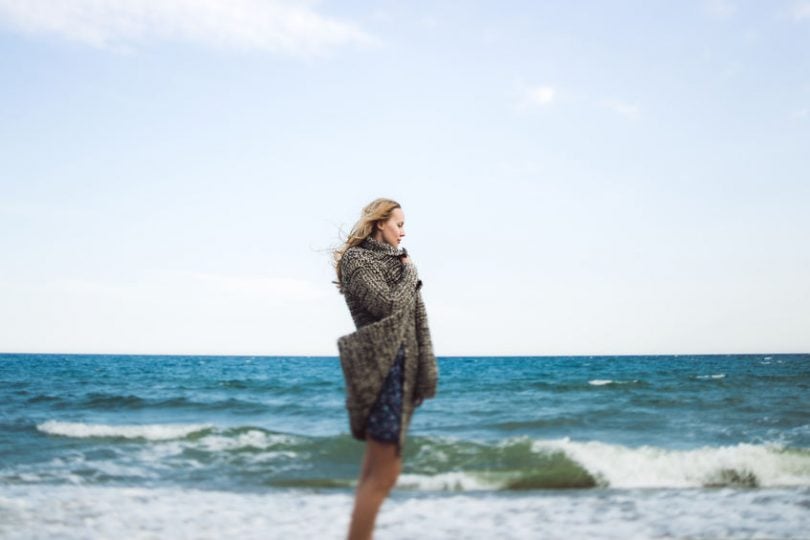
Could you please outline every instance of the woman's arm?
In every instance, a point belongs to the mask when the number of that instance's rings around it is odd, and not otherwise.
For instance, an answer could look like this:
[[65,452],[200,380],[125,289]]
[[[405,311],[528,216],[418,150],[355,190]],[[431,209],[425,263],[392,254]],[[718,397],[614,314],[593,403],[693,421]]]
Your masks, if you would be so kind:
[[409,263],[403,264],[402,273],[399,281],[393,285],[389,285],[380,271],[376,268],[361,261],[347,261],[345,290],[351,295],[359,299],[370,313],[379,318],[384,318],[399,309],[411,307],[416,300],[416,291],[421,283],[418,279],[416,270],[413,264]]
[[421,292],[417,292],[416,305],[416,321],[420,338],[419,349],[419,359],[415,393],[419,404],[425,398],[432,398],[435,396],[438,379],[438,368],[433,350],[429,327],[424,302],[422,298]]

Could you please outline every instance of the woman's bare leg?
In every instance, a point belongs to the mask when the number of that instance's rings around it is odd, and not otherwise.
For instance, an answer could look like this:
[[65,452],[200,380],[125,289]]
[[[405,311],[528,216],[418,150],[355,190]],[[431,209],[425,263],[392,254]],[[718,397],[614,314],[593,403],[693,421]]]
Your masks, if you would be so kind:
[[348,536],[349,540],[367,540],[371,539],[378,511],[390,491],[396,483],[401,468],[402,458],[396,455],[396,444],[379,442],[368,437],[366,441],[366,448],[363,463],[356,490],[355,502]]

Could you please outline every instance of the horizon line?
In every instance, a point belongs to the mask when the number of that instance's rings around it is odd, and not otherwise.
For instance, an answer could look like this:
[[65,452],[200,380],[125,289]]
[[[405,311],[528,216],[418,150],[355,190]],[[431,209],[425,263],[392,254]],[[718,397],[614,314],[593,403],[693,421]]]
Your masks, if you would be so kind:
[[[758,352],[752,353],[744,352],[730,353],[655,353],[651,354],[633,353],[610,354],[606,353],[594,354],[515,354],[495,355],[491,354],[479,355],[462,354],[444,355],[436,355],[436,358],[567,358],[594,357],[611,357],[668,356],[673,357],[684,356],[783,356],[810,355],[810,352]],[[0,351],[0,356],[12,355],[73,356],[146,356],[163,357],[167,356],[182,357],[210,357],[214,358],[223,357],[252,358],[339,358],[339,355],[305,354],[218,354],[172,353],[109,353],[87,352],[83,353],[71,352],[36,352]]]

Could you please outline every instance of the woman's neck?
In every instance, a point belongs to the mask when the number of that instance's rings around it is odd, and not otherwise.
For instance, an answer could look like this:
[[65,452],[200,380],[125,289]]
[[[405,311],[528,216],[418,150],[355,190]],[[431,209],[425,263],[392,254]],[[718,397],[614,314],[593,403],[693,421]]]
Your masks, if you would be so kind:
[[393,246],[383,240],[378,240],[373,236],[375,235],[371,235],[366,238],[370,241],[370,247],[376,251],[380,251],[388,253],[397,256],[401,255],[405,253],[405,249],[400,246]]

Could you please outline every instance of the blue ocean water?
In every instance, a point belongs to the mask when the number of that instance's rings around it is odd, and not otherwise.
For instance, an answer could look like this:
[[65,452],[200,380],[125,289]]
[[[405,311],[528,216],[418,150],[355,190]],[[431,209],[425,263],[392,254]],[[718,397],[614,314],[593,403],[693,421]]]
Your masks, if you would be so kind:
[[[401,476],[377,523],[380,538],[467,537],[562,538],[595,533],[602,537],[801,537],[810,527],[810,354],[754,355],[522,357],[439,357],[439,393],[415,411],[404,452]],[[254,357],[1,354],[0,365],[0,537],[104,537],[124,530],[147,537],[157,529],[180,536],[201,537],[239,534],[246,537],[305,533],[337,538],[344,536],[365,443],[350,438],[341,368],[337,357]],[[428,532],[414,525],[413,515],[432,520]],[[211,512],[221,519],[203,528]]]

